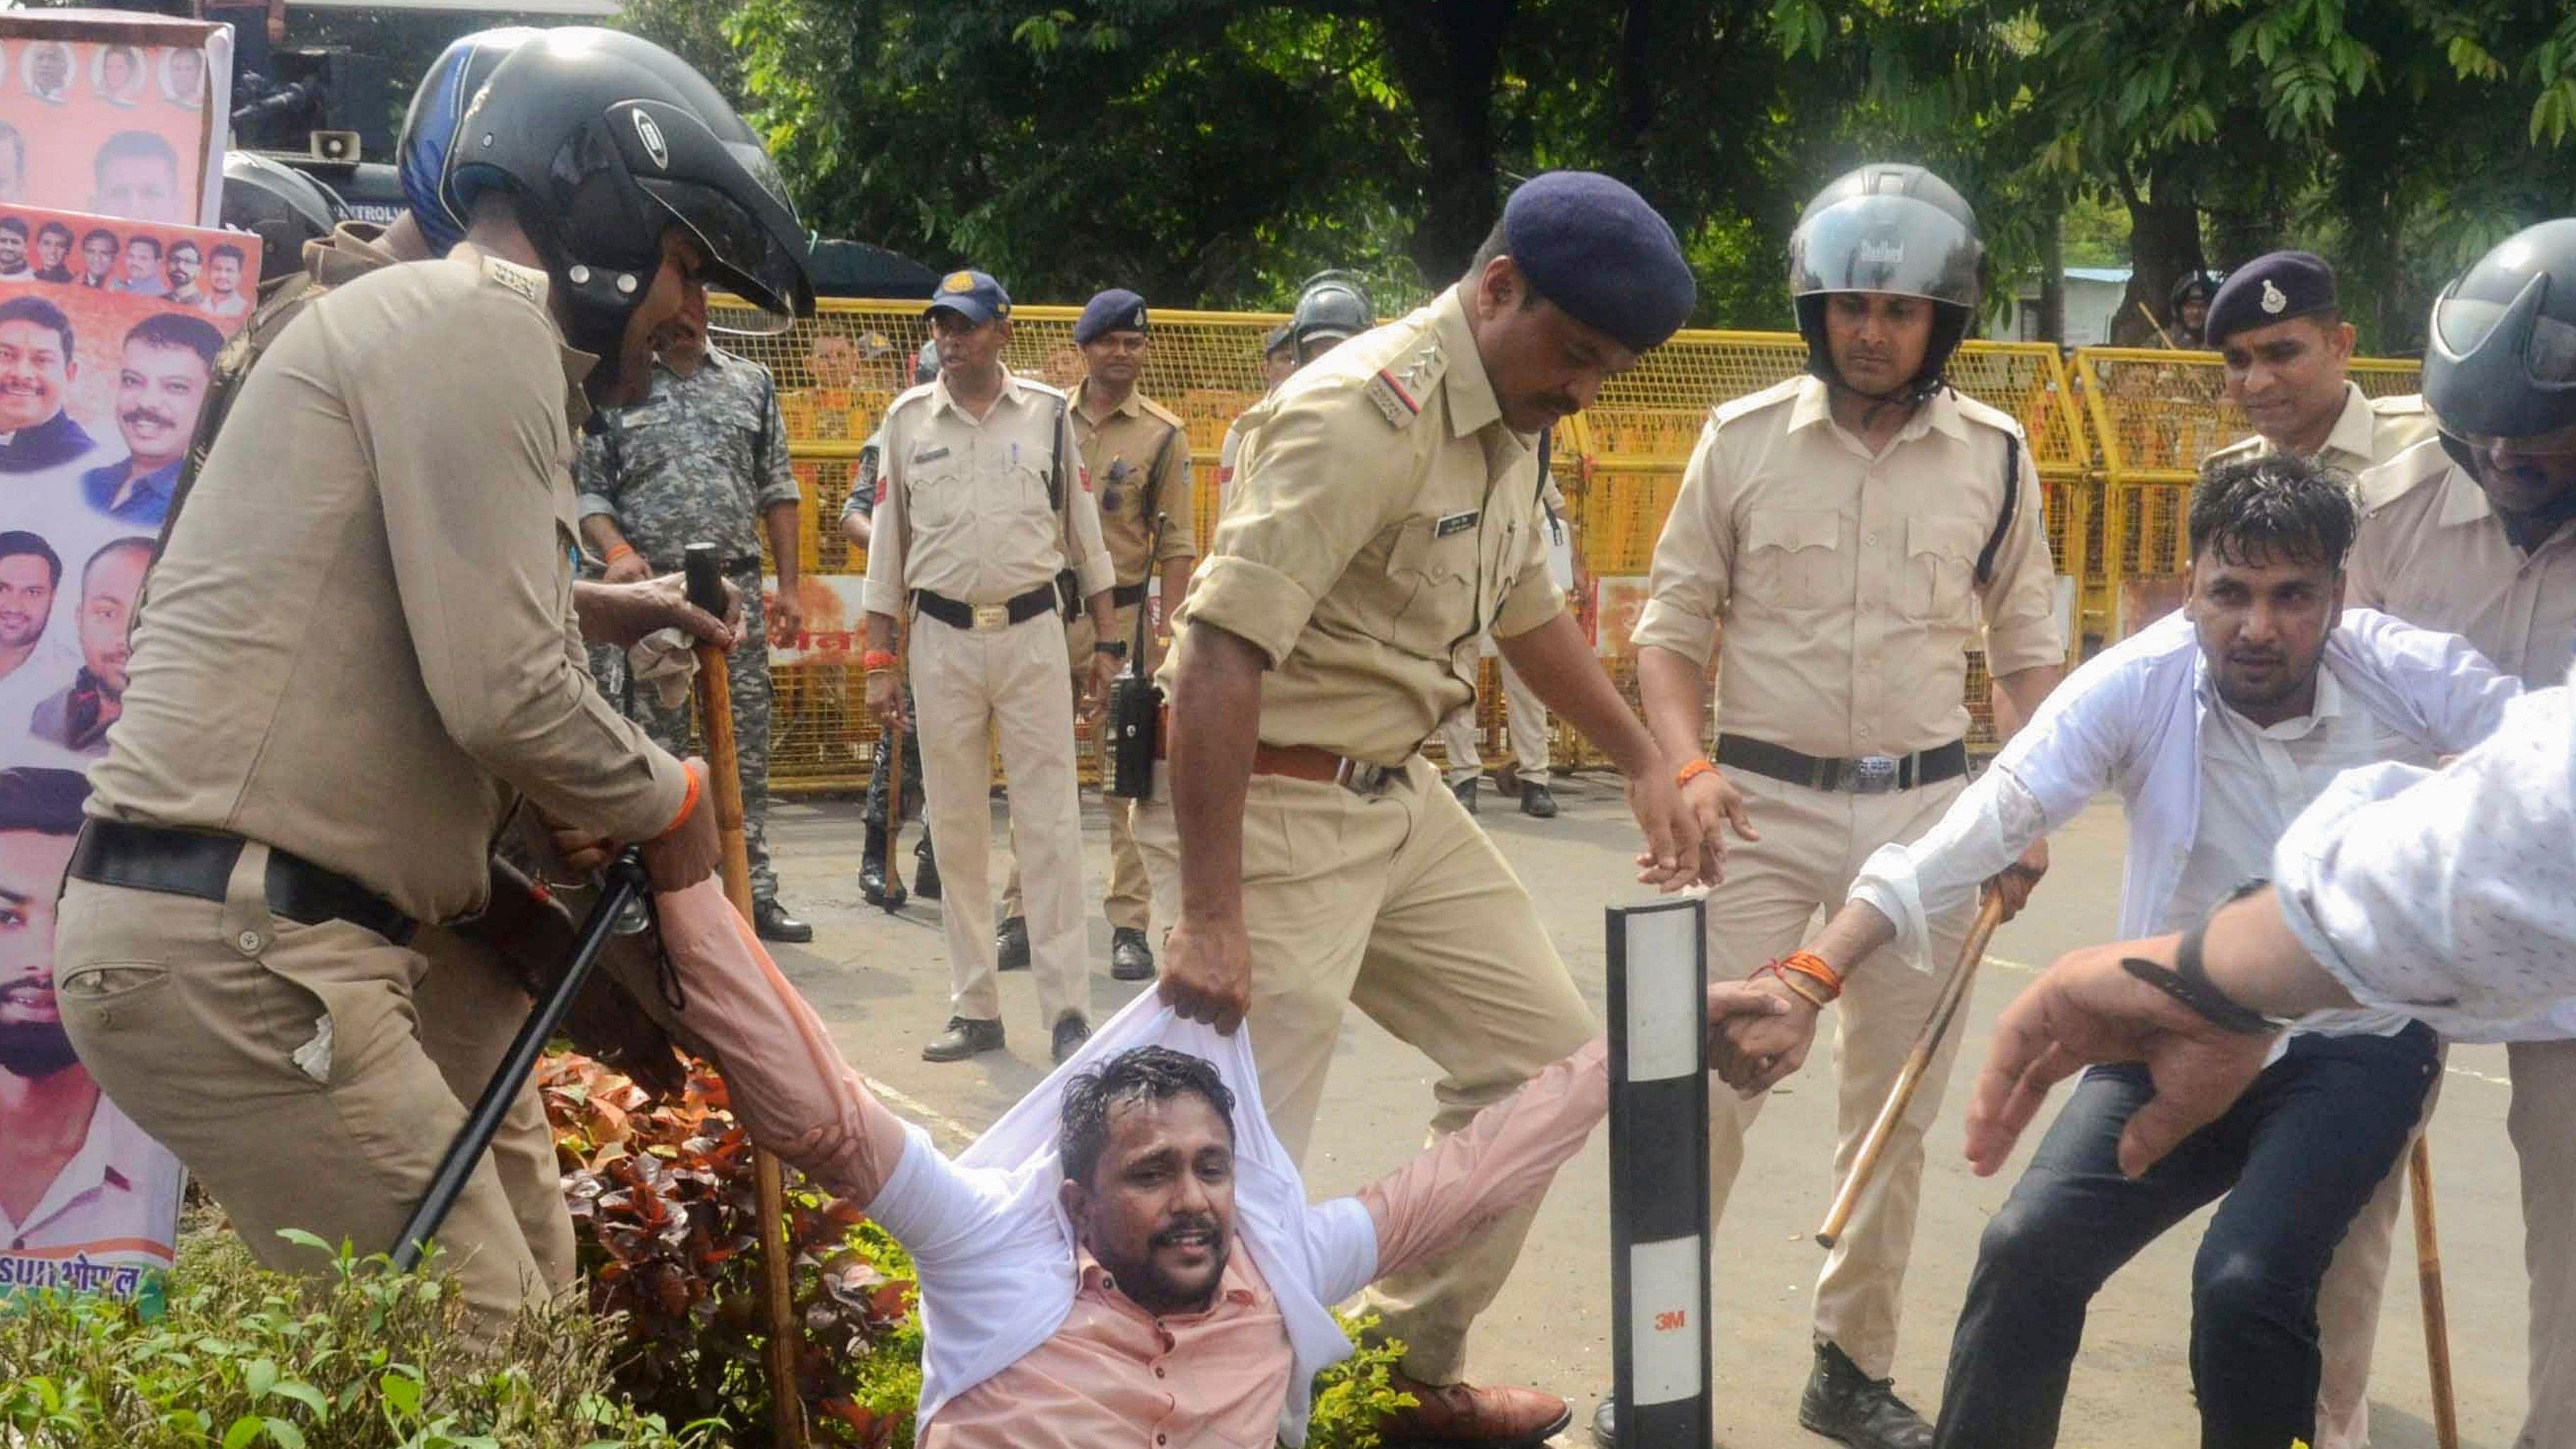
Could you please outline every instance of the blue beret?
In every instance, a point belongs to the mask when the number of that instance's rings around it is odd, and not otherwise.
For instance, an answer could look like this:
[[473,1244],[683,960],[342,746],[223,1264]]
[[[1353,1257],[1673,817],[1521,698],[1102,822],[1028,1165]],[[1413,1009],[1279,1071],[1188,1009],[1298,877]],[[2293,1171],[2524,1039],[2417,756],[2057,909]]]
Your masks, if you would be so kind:
[[976,326],[1010,316],[1010,299],[998,280],[988,273],[976,270],[961,270],[945,275],[924,311],[924,316],[943,308],[957,313]]
[[1505,250],[1537,293],[1576,319],[1640,353],[1663,342],[1685,322],[1696,300],[1695,282],[1671,227],[1635,190],[1612,178],[1591,172],[1558,171],[1539,174],[1513,191],[1502,212]]
[[1078,345],[1085,345],[1111,331],[1145,331],[1147,327],[1147,309],[1143,298],[1133,291],[1121,288],[1113,288],[1097,293],[1088,303],[1073,328],[1073,341]]
[[2336,278],[2332,267],[2320,257],[2304,251],[2278,251],[2259,257],[2230,273],[2210,303],[2203,332],[2210,347],[2221,347],[2231,334],[2334,308],[2337,304]]

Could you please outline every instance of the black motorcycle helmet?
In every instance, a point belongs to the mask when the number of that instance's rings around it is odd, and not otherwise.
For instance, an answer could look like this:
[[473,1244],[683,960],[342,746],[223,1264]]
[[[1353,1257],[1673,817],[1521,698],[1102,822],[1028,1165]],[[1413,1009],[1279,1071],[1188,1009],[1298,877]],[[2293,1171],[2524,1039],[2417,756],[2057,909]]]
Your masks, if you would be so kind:
[[1872,163],[1834,180],[1808,204],[1790,240],[1789,277],[1801,334],[1809,346],[1808,371],[1827,382],[1839,384],[1824,330],[1826,298],[1841,291],[1915,296],[1934,304],[1935,320],[1924,360],[1914,377],[1889,400],[1911,402],[1929,396],[1941,387],[1947,362],[1968,333],[1981,297],[1979,270],[1984,252],[1973,210],[1953,188],[1926,169],[1912,164]]
[[450,152],[442,192],[455,216],[470,218],[481,196],[507,190],[570,315],[569,342],[583,350],[612,357],[661,264],[662,237],[672,224],[684,226],[706,261],[706,277],[738,294],[760,317],[750,330],[779,331],[814,311],[807,235],[764,148],[714,88],[676,56],[646,40],[604,29],[566,26],[522,45],[499,65],[467,111]]
[[2576,428],[2576,218],[2560,218],[2525,228],[2486,254],[2446,287],[2433,307],[2422,374],[2423,397],[2448,452],[2474,475],[2476,455],[2498,440],[2532,438]]
[[219,222],[224,228],[256,236],[261,247],[257,278],[263,284],[301,269],[303,243],[327,237],[347,213],[344,204],[327,186],[300,170],[251,151],[228,151],[224,160]]
[[1358,277],[1343,271],[1328,271],[1316,274],[1303,285],[1287,330],[1300,364],[1313,360],[1315,343],[1338,343],[1377,326],[1374,304]]

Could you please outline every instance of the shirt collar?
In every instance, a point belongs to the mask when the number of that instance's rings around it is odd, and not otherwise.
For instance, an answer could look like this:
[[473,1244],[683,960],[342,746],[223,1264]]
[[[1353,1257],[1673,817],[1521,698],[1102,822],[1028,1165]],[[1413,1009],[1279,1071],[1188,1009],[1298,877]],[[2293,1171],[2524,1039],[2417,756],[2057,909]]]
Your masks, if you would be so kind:
[[2227,719],[2251,735],[2278,740],[2302,739],[2326,722],[2341,717],[2344,694],[2332,668],[2320,659],[2314,700],[2308,713],[2267,726],[2254,723],[2220,699],[2205,654],[2197,660],[2197,688],[2204,708]]
[[[1218,1298],[1210,1303],[1211,1312],[1218,1303],[1249,1304],[1258,1301],[1259,1295],[1243,1270],[1245,1244],[1238,1232],[1234,1238],[1220,1281]],[[1153,1315],[1119,1292],[1113,1276],[1084,1246],[1076,1245],[1078,1292],[1116,1294],[1139,1313],[1151,1318],[1170,1317],[1187,1319],[1198,1315]]]
[[5,1214],[0,1214],[0,1225],[8,1225],[13,1236],[31,1235],[51,1220],[92,1195],[106,1192],[133,1193],[134,1180],[116,1165],[118,1161],[134,1162],[147,1154],[137,1149],[140,1133],[102,1095],[96,1099],[81,1149],[62,1167],[24,1223],[8,1224]]
[[2374,462],[2376,415],[2371,409],[2367,398],[2356,384],[2347,380],[2345,403],[2320,451],[2321,455],[2337,453],[2360,460],[2365,468]]
[[[978,421],[957,403],[948,387],[945,370],[931,384],[936,407],[952,411],[963,420],[972,423]],[[1002,370],[1002,384],[996,402],[997,409],[1003,401],[1016,404],[1022,400],[1026,392],[1022,380],[1005,366]]]
[[[1921,403],[1889,444],[1889,449],[1936,429],[1963,443],[1969,438],[1967,425],[1952,389],[1944,385]],[[1786,429],[1792,433],[1818,424],[1832,426],[1831,390],[1823,380],[1810,374],[1801,376]]]
[[2467,472],[2455,463],[2446,469],[2438,522],[2445,527],[2471,525],[2493,517],[2493,509],[2483,490]]
[[[1142,396],[1141,388],[1131,387],[1125,399],[1110,411],[1109,416],[1139,417],[1143,415]],[[1077,413],[1082,411],[1081,402],[1087,385],[1087,380],[1077,383],[1071,397]]]
[[1432,335],[1445,361],[1442,382],[1452,436],[1464,437],[1501,421],[1500,406],[1484,368],[1467,315],[1463,283],[1444,292],[1430,307]]

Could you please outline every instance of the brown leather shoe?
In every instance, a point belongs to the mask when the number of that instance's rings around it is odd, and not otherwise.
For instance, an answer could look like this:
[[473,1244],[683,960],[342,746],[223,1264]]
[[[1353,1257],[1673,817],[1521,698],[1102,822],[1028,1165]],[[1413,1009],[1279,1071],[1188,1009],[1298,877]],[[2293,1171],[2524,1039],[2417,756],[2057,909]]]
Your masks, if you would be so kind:
[[1536,1389],[1521,1387],[1478,1387],[1467,1384],[1427,1385],[1397,1372],[1390,1374],[1390,1386],[1415,1398],[1415,1407],[1388,1415],[1380,1424],[1380,1435],[1388,1444],[1473,1446],[1477,1449],[1534,1449],[1572,1423],[1572,1410],[1564,1400]]

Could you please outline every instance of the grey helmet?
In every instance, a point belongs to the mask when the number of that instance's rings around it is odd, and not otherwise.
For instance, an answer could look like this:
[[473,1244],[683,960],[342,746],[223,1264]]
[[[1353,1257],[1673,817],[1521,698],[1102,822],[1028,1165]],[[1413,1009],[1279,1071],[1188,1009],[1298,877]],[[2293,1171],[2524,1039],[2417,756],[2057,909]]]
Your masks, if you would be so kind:
[[1375,306],[1358,276],[1344,271],[1326,271],[1309,278],[1302,288],[1287,330],[1301,363],[1310,359],[1310,343],[1326,341],[1337,343],[1376,326]]
[[1801,332],[1809,347],[1809,371],[1829,382],[1838,382],[1827,345],[1824,324],[1826,298],[1833,293],[1854,292],[1912,296],[1935,304],[1934,334],[1920,369],[1898,395],[1898,400],[1917,400],[1939,389],[1948,359],[1965,338],[1983,295],[1980,277],[1983,249],[1974,212],[1958,192],[1928,170],[1909,163],[1872,163],[1838,177],[1810,201],[1792,235],[1789,248],[1789,278]]
[[2560,218],[2525,228],[2487,253],[2444,289],[2432,311],[2422,376],[2423,398],[2454,458],[2475,472],[2470,459],[2490,441],[2534,437],[2576,427],[2576,218]]
[[937,341],[935,337],[925,341],[916,355],[912,375],[912,383],[917,386],[929,383],[938,377],[941,365]]

